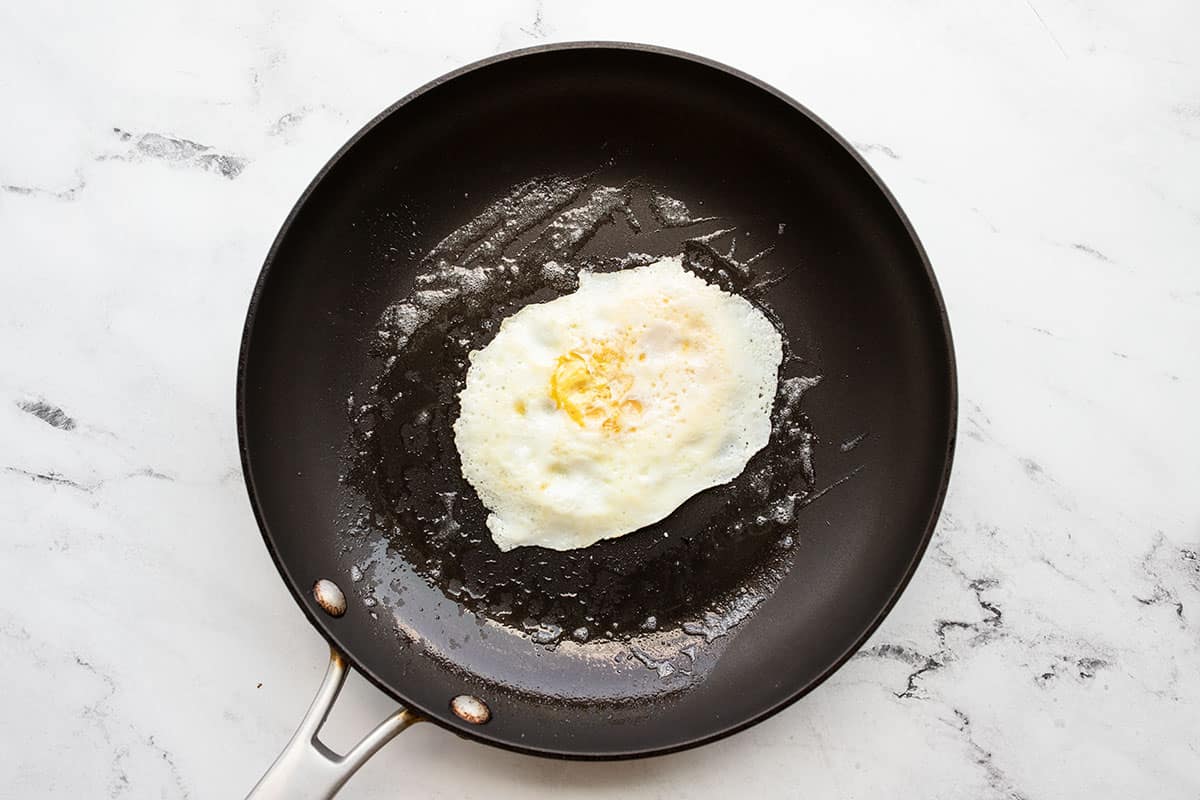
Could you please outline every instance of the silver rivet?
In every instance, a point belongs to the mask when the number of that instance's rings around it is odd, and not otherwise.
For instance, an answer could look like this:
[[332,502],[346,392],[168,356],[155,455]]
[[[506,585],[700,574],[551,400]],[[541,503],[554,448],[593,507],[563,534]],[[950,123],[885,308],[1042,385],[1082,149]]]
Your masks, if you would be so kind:
[[477,697],[469,695],[459,695],[452,699],[450,705],[454,713],[465,721],[472,724],[481,725],[489,721],[491,713],[487,705]]
[[335,617],[340,617],[347,611],[347,605],[345,595],[335,583],[327,579],[320,579],[314,583],[312,592],[315,600],[325,612]]

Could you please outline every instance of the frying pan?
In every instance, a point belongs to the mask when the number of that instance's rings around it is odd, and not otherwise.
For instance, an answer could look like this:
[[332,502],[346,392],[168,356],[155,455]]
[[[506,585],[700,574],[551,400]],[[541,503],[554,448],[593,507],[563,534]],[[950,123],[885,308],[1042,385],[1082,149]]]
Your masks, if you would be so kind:
[[[248,310],[236,384],[239,439],[249,497],[266,544],[288,588],[333,653],[325,681],[293,740],[252,793],[253,797],[331,797],[369,756],[419,718],[484,743],[536,755],[583,759],[614,759],[661,754],[707,743],[764,719],[813,689],[849,658],[892,608],[927,546],[946,491],[955,438],[957,400],[953,351],[947,317],[930,264],[909,222],[881,181],[844,140],[806,108],[752,77],[703,58],[646,45],[574,42],[508,53],[462,68],[419,89],[366,124],[323,168],[292,209],[266,259]],[[566,597],[573,582],[586,584],[575,612],[603,627],[587,591],[604,584],[611,628],[572,637],[542,621],[508,619],[445,576],[471,554],[439,552],[439,536],[418,529],[434,517],[405,515],[352,479],[357,419],[352,410],[380,388],[379,324],[390,306],[413,290],[422,255],[523,181],[540,174],[651,188],[711,217],[689,225],[608,224],[596,247],[610,254],[646,251],[665,256],[719,227],[779,270],[758,298],[784,331],[792,369],[823,380],[802,397],[814,482],[786,526],[789,552],[766,581],[743,550],[687,550],[734,536],[704,526],[721,514],[721,491],[702,492],[657,526],[565,556],[536,548],[489,552],[488,564],[508,564],[507,586]],[[317,735],[351,665],[403,706],[344,757],[324,747]],[[382,446],[384,473],[454,476],[455,463],[421,464],[424,451],[401,419]],[[465,489],[444,494],[467,509],[456,542],[490,548],[477,498]],[[616,630],[660,601],[671,604],[657,630],[653,613],[636,631]],[[454,397],[429,397],[436,422],[454,419]],[[439,368],[436,347],[412,379]],[[663,589],[679,558],[682,579]]]

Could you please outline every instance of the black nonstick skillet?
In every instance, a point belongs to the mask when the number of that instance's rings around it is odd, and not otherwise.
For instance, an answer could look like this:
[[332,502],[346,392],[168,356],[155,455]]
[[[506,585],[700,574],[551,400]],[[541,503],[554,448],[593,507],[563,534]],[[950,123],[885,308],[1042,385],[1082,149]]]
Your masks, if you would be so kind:
[[[237,415],[245,480],[263,537],[290,592],[334,652],[326,681],[297,735],[252,795],[259,798],[332,796],[362,762],[412,721],[422,718],[477,741],[536,755],[589,759],[625,758],[672,752],[732,734],[777,712],[821,683],[854,653],[897,601],[929,541],[946,491],[955,439],[957,403],[954,358],[947,317],[930,264],[910,223],[878,177],[842,138],[803,106],[747,75],[703,58],[644,45],[576,42],[503,54],[458,70],[418,90],[375,118],[332,158],[300,198],[267,256],[247,314],[237,382]],[[666,192],[727,222],[772,248],[767,258],[784,276],[761,297],[787,334],[790,351],[824,378],[803,400],[812,429],[817,487],[835,485],[797,511],[789,567],[732,627],[691,630],[696,644],[716,654],[690,674],[622,643],[620,635],[559,642],[467,607],[400,548],[379,548],[370,567],[361,560],[369,524],[354,516],[371,503],[347,476],[347,446],[356,423],[346,404],[380,368],[376,329],[387,307],[411,289],[419,256],[479,213],[481,206],[535,175],[601,176],[608,167]],[[323,747],[316,734],[351,666],[404,707],[344,758]],[[711,558],[696,568],[687,601],[701,619],[709,591],[729,592],[747,569],[744,559]],[[598,546],[591,563],[618,576],[643,554],[636,534]],[[680,540],[695,536],[712,499],[670,516],[661,529]],[[616,252],[641,249],[647,240],[615,224],[605,245]],[[363,569],[373,569],[383,588],[365,595]],[[392,458],[405,459],[404,442],[396,441]]]

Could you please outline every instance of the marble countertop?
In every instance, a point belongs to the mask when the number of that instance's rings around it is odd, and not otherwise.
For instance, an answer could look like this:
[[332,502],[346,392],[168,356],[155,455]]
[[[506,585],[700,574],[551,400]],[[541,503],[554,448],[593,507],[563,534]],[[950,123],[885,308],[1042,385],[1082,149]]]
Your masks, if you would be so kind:
[[[703,54],[753,73],[804,102],[855,143],[895,192],[929,249],[952,317],[960,368],[960,442],[949,496],[933,545],[902,600],[865,649],[816,692],[758,727],[700,750],[640,762],[579,764],[528,758],[468,743],[424,725],[388,745],[347,787],[345,797],[721,797],[730,796],[1009,798],[1200,796],[1200,189],[1200,4],[1018,0],[997,4],[815,4],[731,3],[714,12],[639,3],[388,3],[372,9],[314,2],[199,4],[118,0],[104,5],[10,4],[0,11],[0,541],[0,663],[6,683],[0,726],[0,794],[15,797],[209,798],[243,796],[290,735],[325,670],[326,649],[285,592],[258,534],[241,479],[233,411],[236,358],[247,299],[277,227],[316,169],[362,123],[414,87],[461,64],[507,49],[555,40],[614,39],[651,42]],[[344,746],[393,707],[379,692],[354,679],[327,729],[330,743]]]

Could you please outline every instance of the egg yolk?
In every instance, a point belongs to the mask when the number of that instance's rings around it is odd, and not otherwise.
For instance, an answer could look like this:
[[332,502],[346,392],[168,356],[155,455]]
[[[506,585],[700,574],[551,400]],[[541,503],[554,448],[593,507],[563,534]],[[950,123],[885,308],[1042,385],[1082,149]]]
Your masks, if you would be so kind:
[[593,342],[589,346],[573,350],[559,357],[550,379],[549,393],[557,408],[564,411],[576,423],[582,427],[598,427],[612,433],[635,429],[628,426],[628,417],[642,412],[641,402],[626,398],[633,386],[633,379],[626,369],[628,357],[626,350],[604,342]]

